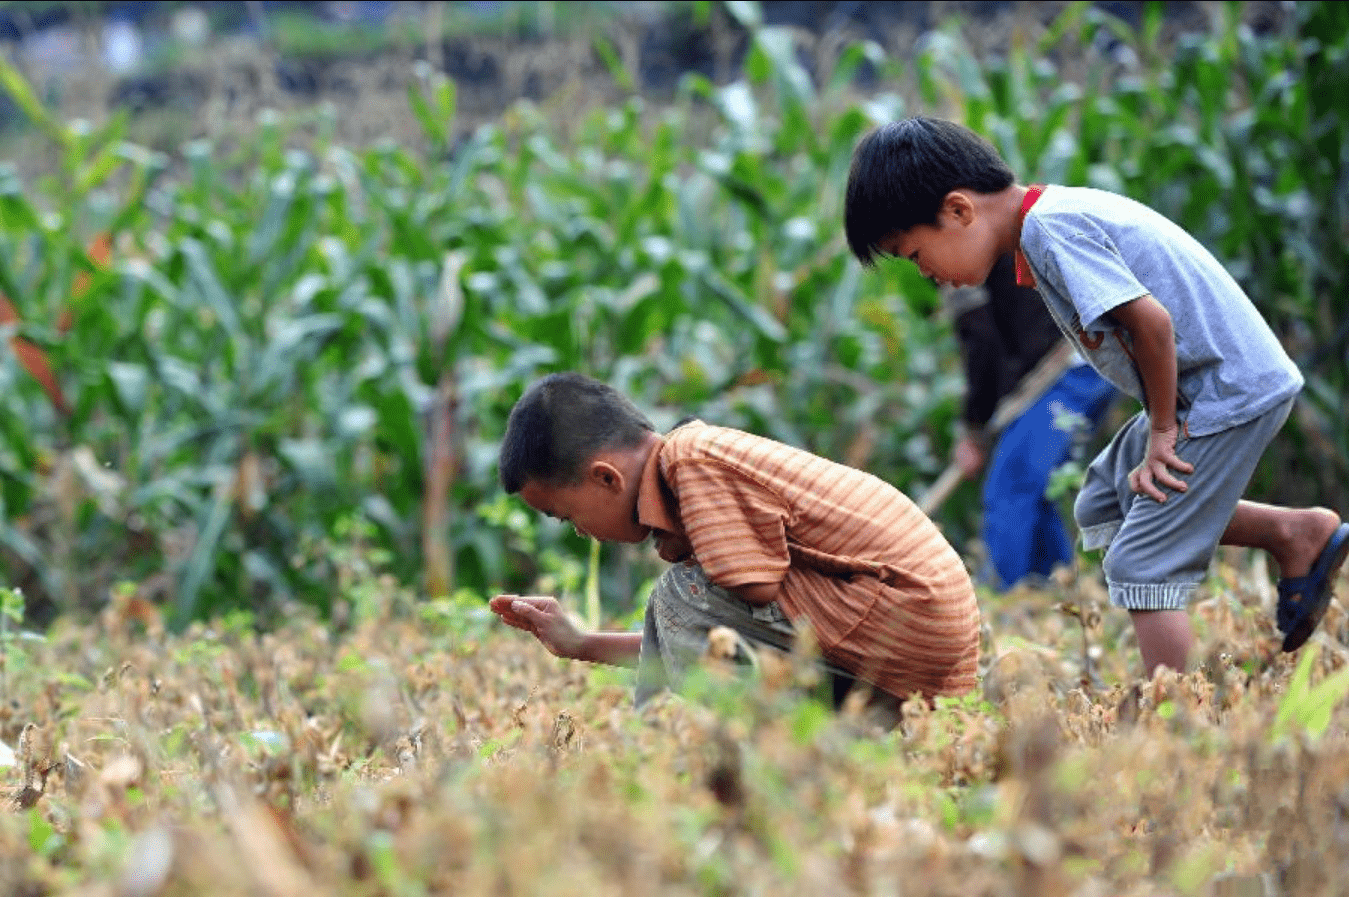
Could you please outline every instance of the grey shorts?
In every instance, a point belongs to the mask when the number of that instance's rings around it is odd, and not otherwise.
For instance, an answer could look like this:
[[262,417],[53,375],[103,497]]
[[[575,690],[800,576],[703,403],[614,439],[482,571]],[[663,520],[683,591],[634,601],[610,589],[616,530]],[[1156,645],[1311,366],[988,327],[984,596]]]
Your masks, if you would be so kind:
[[1090,465],[1073,509],[1085,550],[1107,548],[1102,564],[1111,604],[1132,610],[1171,610],[1184,608],[1207,571],[1222,537],[1264,451],[1287,419],[1295,400],[1291,399],[1253,420],[1214,434],[1191,438],[1183,435],[1176,442],[1176,455],[1194,465],[1194,473],[1181,476],[1189,488],[1184,493],[1162,488],[1168,499],[1163,503],[1130,491],[1128,475],[1144,459],[1150,436],[1150,420],[1142,411],[1129,421]]
[[[634,699],[638,707],[665,688],[677,689],[690,668],[698,664],[708,649],[708,633],[716,627],[728,627],[737,633],[745,650],[737,650],[735,659],[748,665],[755,649],[766,646],[790,653],[796,636],[796,629],[778,604],[752,605],[731,592],[712,583],[697,562],[683,561],[672,565],[657,581],[647,605]],[[820,666],[829,677],[834,700],[838,702],[854,680],[848,671],[821,659]]]

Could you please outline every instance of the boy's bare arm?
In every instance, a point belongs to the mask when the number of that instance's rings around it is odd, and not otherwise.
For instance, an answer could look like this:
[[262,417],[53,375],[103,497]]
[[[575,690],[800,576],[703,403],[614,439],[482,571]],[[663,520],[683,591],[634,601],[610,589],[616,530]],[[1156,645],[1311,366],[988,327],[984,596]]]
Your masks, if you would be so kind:
[[523,596],[504,594],[491,599],[488,606],[508,625],[529,632],[554,655],[563,658],[619,666],[633,666],[640,653],[642,634],[622,631],[583,631],[575,626],[554,598],[546,596]]
[[1171,471],[1187,474],[1193,472],[1193,466],[1176,456],[1175,447],[1180,428],[1176,417],[1177,371],[1174,330],[1169,313],[1153,296],[1146,295],[1111,309],[1111,314],[1131,335],[1134,359],[1144,391],[1152,431],[1147,456],[1130,474],[1130,486],[1134,492],[1150,496],[1159,502],[1165,502],[1166,498],[1159,485],[1183,492],[1188,486]]
[[639,658],[642,641],[642,633],[621,631],[594,631],[586,634],[580,654],[574,659],[614,666],[630,667],[636,665]]

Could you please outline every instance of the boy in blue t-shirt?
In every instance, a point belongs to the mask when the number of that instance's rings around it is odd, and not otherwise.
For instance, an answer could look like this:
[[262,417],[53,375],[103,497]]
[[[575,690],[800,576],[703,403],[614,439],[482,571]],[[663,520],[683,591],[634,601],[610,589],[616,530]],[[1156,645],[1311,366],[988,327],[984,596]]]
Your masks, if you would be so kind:
[[1073,510],[1087,549],[1106,548],[1103,566],[1111,602],[1130,611],[1147,675],[1162,664],[1184,672],[1194,639],[1185,606],[1208,568],[1218,544],[1264,549],[1280,565],[1278,625],[1286,652],[1304,644],[1324,614],[1349,549],[1349,525],[1325,508],[1291,509],[1241,499],[1260,456],[1287,418],[1304,379],[1252,303],[1223,267],[1197,240],[1160,214],[1131,199],[1097,189],[1020,184],[994,146],[955,122],[917,117],[881,126],[862,138],[854,152],[845,199],[845,230],[852,253],[866,266],[885,255],[909,259],[939,285],[957,287],[983,284],[999,255],[1015,253],[1019,284],[1036,287],[1059,327],[1106,380],[1144,405],[1091,464]]

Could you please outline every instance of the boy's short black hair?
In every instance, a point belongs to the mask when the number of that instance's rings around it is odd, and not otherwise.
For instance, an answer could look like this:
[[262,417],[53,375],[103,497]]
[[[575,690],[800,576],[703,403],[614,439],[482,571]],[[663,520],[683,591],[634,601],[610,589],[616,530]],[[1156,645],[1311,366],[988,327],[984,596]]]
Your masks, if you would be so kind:
[[915,117],[881,125],[865,135],[854,149],[845,195],[844,226],[850,250],[864,266],[873,267],[880,252],[878,244],[889,235],[910,230],[913,226],[935,224],[945,196],[955,189],[967,189],[982,193],[996,193],[1016,182],[1014,173],[991,143],[961,124],[938,119]]
[[565,372],[547,375],[528,387],[511,411],[499,453],[499,476],[501,484],[508,494],[517,493],[529,479],[550,486],[574,485],[581,479],[583,465],[598,451],[608,448],[620,449],[636,447],[654,426],[630,401],[608,385],[579,373]]

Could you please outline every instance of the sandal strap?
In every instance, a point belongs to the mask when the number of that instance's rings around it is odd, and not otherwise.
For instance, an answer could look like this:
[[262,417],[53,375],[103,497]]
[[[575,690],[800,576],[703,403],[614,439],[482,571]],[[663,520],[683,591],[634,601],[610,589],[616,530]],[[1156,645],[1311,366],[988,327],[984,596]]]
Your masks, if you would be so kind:
[[1278,580],[1276,587],[1279,598],[1286,599],[1303,594],[1313,585],[1313,575],[1308,575]]
[[[1305,599],[1314,584],[1313,576],[1309,575],[1279,580],[1276,587],[1279,599],[1276,609],[1276,623],[1279,631],[1288,633],[1314,603]],[[1292,601],[1294,596],[1301,596],[1305,600]]]
[[[1333,585],[1327,578],[1338,560],[1342,564],[1347,541],[1349,541],[1349,524],[1342,522],[1316,560],[1310,572],[1306,575],[1278,580],[1276,588],[1279,598],[1276,610],[1276,619],[1279,630],[1288,633],[1308,616],[1323,613]],[[1294,596],[1298,596],[1298,601],[1293,601]]]

